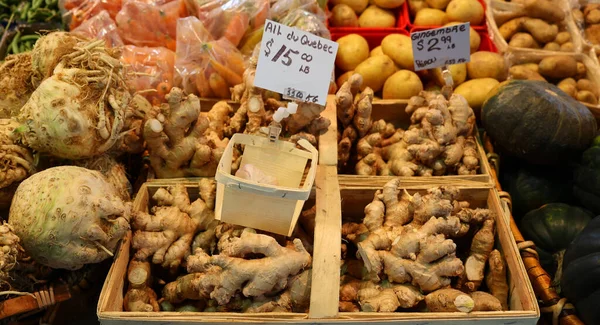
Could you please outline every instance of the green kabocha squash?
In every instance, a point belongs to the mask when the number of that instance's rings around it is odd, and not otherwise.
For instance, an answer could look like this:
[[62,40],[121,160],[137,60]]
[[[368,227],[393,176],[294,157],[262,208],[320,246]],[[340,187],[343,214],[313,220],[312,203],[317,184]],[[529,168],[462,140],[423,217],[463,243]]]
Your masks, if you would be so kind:
[[530,211],[538,208],[545,204],[561,202],[564,203],[571,203],[572,199],[572,173],[568,168],[564,168],[565,172],[558,171],[557,168],[546,168],[543,166],[525,166],[521,165],[515,172],[508,171],[508,186],[506,187],[511,196],[513,216],[519,220]]
[[578,314],[585,324],[590,325],[600,324],[600,217],[596,217],[589,223],[573,241],[570,245],[565,254],[561,282],[562,292],[575,306]]
[[574,179],[573,194],[575,198],[577,198],[582,205],[592,211],[596,214],[600,214],[600,136],[595,138],[590,148],[589,148],[582,154],[581,163],[574,170]]
[[540,261],[545,270],[553,274],[562,263],[564,252],[573,240],[586,226],[594,216],[592,213],[582,208],[561,203],[550,203],[529,212],[523,217],[520,223],[520,229],[526,239],[534,242],[540,256]]
[[511,80],[500,84],[490,92],[482,108],[482,121],[487,133],[494,141],[500,152],[523,159],[534,164],[556,164],[563,163],[571,157],[577,156],[587,148],[595,135],[597,127],[594,116],[585,106],[574,99],[555,86],[541,81]]

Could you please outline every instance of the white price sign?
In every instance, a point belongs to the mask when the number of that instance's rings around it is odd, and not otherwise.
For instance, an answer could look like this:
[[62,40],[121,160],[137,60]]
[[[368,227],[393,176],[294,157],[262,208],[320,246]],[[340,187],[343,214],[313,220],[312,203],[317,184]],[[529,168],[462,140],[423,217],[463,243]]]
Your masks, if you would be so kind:
[[312,34],[271,21],[267,20],[264,29],[254,83],[258,87],[280,93],[285,97],[297,100],[325,105],[338,46],[336,42],[319,37]]
[[411,36],[414,60],[414,65],[415,71],[430,69],[443,66],[461,63],[465,63],[470,61],[470,23],[463,23],[465,24],[456,25],[412,33]]

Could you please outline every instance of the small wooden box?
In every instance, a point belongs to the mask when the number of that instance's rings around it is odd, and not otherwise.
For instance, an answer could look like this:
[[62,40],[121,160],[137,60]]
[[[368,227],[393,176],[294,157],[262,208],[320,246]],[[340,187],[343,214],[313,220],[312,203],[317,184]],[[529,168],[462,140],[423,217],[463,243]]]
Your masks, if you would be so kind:
[[[496,215],[496,246],[503,254],[507,262],[507,266],[509,282],[509,311],[493,312],[450,313],[414,312],[399,313],[339,313],[337,318],[349,323],[389,324],[393,323],[422,324],[460,324],[471,323],[496,325],[505,324],[524,324],[535,325],[540,315],[539,307],[515,242],[510,229],[506,207],[502,205],[495,189],[489,186],[484,185],[473,187],[464,182],[456,182],[452,184],[461,189],[461,199],[470,202],[471,206],[491,209]],[[361,222],[364,217],[363,208],[372,201],[375,191],[381,188],[381,184],[372,184],[368,182],[359,185],[354,178],[339,175],[340,191],[342,202],[342,209],[340,213],[343,221]],[[421,178],[422,182],[407,181],[402,183],[402,187],[410,193],[423,192],[432,187],[442,185],[437,181],[430,178]]]
[[[184,313],[176,312],[129,312],[123,311],[123,302],[126,286],[126,273],[131,254],[131,234],[122,240],[120,247],[115,255],[113,264],[107,276],[98,302],[97,315],[102,325],[151,323],[170,324],[178,323],[187,324],[209,324],[226,323],[247,324],[265,323],[274,324],[285,324],[293,322],[314,323],[308,319],[310,314],[302,313],[199,313],[188,312]],[[313,251],[311,300],[310,315],[317,318],[328,313],[323,307],[337,305],[336,297],[328,293],[334,288],[337,292],[339,286],[339,264],[332,265],[327,262],[340,258],[340,245],[339,236],[331,236],[331,231],[339,230],[339,215],[325,212],[329,209],[339,212],[339,193],[336,187],[326,192],[318,189],[326,189],[325,179],[335,176],[335,170],[329,170],[325,167],[318,167],[316,183],[316,189],[313,189],[306,204],[312,204],[317,202],[316,227],[314,231],[314,240],[313,247],[327,247],[326,251],[321,249]],[[134,210],[139,211],[148,211],[153,204],[150,199],[158,189],[179,183],[184,184],[188,191],[191,200],[197,199],[199,195],[197,178],[192,179],[166,179],[156,180],[143,184],[134,201]],[[331,198],[327,193],[333,193]]]
[[[338,140],[337,132],[338,124],[335,100],[335,95],[329,95],[324,116],[330,119],[331,123],[328,132],[321,136],[319,141],[320,164],[332,166],[337,166],[338,160]],[[372,120],[375,121],[382,119],[398,128],[407,129],[410,124],[410,116],[404,111],[408,104],[408,100],[374,100],[372,106]],[[492,179],[490,175],[490,166],[482,145],[476,135],[480,167],[479,174],[473,175],[456,175],[424,177],[420,176],[404,177],[400,177],[404,180],[413,179],[417,182],[422,179],[430,179],[439,182],[466,181],[472,183],[474,186],[482,184],[492,184]],[[355,179],[358,183],[364,180],[369,180],[375,184],[383,184],[398,176],[376,176],[344,175],[347,180]]]

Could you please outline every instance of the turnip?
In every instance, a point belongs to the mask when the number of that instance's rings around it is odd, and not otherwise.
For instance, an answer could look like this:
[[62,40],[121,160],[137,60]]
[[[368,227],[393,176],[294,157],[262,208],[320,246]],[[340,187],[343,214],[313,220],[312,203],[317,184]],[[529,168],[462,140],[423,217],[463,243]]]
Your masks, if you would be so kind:
[[14,192],[19,182],[26,178],[34,172],[34,165],[33,156],[28,148],[15,143],[12,133],[15,128],[19,126],[18,123],[8,119],[0,119],[0,209],[8,208]]
[[51,168],[35,174],[20,184],[13,199],[9,214],[9,221],[27,253],[37,262],[53,268],[76,270],[87,264],[100,262],[112,256],[118,242],[130,228],[129,223],[132,204],[122,201],[119,193],[100,172],[74,166],[61,166]]
[[[44,79],[21,110],[17,120],[23,124],[17,131],[25,144],[34,150],[61,158],[76,160],[100,155],[112,148],[117,142],[123,127],[125,112],[131,98],[125,84],[122,65],[118,59],[119,54],[113,50],[105,48],[104,40],[78,42],[69,54],[63,55],[50,77]],[[41,61],[36,64],[35,54],[33,58],[34,71],[40,71],[52,65],[56,60]],[[46,37],[52,38],[55,32],[39,39],[44,43]]]
[[8,56],[5,61],[0,67],[0,118],[9,118],[18,115],[20,108],[26,103],[34,89],[31,79],[32,75],[31,62],[31,56],[28,52],[21,54]]

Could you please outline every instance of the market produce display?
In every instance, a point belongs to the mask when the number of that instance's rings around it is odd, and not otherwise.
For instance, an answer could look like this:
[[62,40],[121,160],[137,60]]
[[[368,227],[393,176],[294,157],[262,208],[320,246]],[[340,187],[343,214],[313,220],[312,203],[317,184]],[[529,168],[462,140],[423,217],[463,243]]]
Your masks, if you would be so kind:
[[[458,201],[461,192],[453,186],[429,188],[425,194],[417,193],[411,195],[400,187],[400,179],[393,179],[375,193],[373,201],[365,207],[362,223],[345,222],[342,227],[342,236],[348,244],[343,245],[342,256],[345,256],[342,283],[340,289],[340,311],[392,312],[417,306],[419,302],[424,300],[428,311],[434,312],[506,310],[508,293],[505,263],[500,252],[494,249],[495,227],[494,213],[486,209],[471,209],[468,201]],[[466,250],[457,245],[459,239],[464,242],[465,237],[471,238]],[[487,286],[490,294],[481,290]],[[486,265],[490,271],[485,277]],[[357,261],[352,252],[356,252]],[[459,257],[466,251],[465,257]]]
[[582,30],[585,40],[594,45],[600,45],[600,4],[594,3],[587,3],[581,7],[583,8],[576,8],[572,10],[572,15],[575,22],[578,26]]
[[17,21],[29,23],[40,22],[60,21],[61,16],[58,8],[59,0],[5,0],[0,7],[0,22]]
[[[214,219],[213,213],[216,187],[215,180],[203,179],[198,182],[199,198],[192,202],[187,188],[181,184],[158,189],[152,198],[156,204],[148,212],[134,211],[132,221],[134,254],[128,269],[128,287],[123,306],[128,311],[181,311],[216,312],[235,311],[248,313],[306,311],[310,297],[311,255],[312,239],[307,234],[313,232],[299,224],[295,233],[303,238],[286,238],[220,222]],[[314,209],[308,209],[303,215],[304,220],[314,218]],[[301,224],[311,224],[307,221]]]
[[393,9],[398,9],[404,4],[404,0],[378,0],[370,2],[366,0],[334,0],[329,2],[331,9],[331,17],[328,23],[333,27],[351,27],[374,28],[391,28],[396,27],[398,16],[398,11]]
[[485,22],[484,7],[483,3],[477,0],[407,0],[413,26],[440,26],[445,25],[450,22],[468,22],[473,26],[481,25]]

